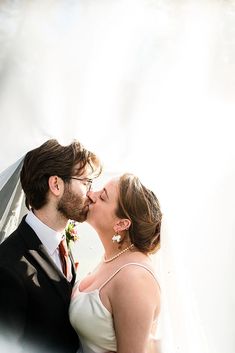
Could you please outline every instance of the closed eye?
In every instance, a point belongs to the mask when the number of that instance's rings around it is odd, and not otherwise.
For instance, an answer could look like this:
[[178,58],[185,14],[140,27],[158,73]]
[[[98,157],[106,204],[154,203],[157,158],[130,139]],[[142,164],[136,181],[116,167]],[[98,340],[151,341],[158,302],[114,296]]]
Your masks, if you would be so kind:
[[106,194],[104,188],[100,193],[99,198],[101,199],[99,200],[106,201]]
[[105,201],[102,197],[102,195],[99,196],[100,200]]

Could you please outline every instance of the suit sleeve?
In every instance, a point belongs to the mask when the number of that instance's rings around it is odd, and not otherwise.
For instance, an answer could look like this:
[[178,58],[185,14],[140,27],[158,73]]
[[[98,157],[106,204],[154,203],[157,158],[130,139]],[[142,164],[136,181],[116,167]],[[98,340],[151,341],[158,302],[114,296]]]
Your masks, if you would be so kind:
[[9,339],[17,344],[17,342],[23,334],[24,330],[27,310],[27,293],[24,286],[23,281],[12,270],[6,269],[0,267],[0,331],[1,339],[6,341]]

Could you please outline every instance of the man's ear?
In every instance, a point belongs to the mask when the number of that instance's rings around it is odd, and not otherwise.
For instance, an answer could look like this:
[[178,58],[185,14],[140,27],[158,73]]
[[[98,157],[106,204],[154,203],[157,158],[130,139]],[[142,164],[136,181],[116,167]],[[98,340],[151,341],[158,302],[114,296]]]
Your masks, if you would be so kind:
[[118,233],[119,232],[126,230],[128,230],[131,224],[131,221],[128,219],[121,219],[117,221],[114,227],[114,231]]
[[59,196],[61,193],[62,186],[61,179],[57,176],[50,176],[48,180],[48,183],[50,191],[56,196]]

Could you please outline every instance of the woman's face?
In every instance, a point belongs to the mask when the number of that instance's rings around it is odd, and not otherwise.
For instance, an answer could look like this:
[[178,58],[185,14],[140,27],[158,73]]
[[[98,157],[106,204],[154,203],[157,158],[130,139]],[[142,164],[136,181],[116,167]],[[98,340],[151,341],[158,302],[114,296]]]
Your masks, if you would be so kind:
[[97,232],[101,231],[102,232],[107,232],[114,233],[114,226],[118,218],[115,214],[115,211],[117,207],[118,199],[118,183],[119,179],[115,178],[110,180],[101,190],[96,192],[92,191],[88,192],[87,196],[89,197],[92,202],[89,206],[89,209],[87,217],[87,222],[95,228]]

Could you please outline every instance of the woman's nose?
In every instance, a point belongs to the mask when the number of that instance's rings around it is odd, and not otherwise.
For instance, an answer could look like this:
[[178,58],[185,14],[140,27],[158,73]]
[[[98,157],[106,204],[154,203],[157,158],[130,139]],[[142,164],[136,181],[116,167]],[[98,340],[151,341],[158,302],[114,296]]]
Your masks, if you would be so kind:
[[96,194],[94,191],[90,190],[91,191],[88,191],[86,195],[87,195],[87,197],[92,201],[90,202],[95,203],[97,199]]

